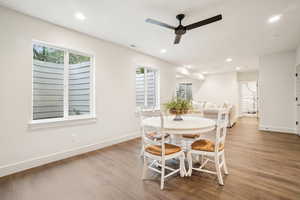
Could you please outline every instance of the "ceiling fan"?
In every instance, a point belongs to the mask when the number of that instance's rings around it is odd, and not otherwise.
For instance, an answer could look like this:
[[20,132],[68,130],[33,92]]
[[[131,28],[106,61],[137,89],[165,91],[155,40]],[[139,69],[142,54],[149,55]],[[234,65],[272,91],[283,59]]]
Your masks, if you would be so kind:
[[208,24],[213,23],[217,21],[222,20],[222,16],[221,14],[195,23],[189,25],[183,26],[181,22],[184,18],[185,16],[184,14],[180,14],[175,17],[179,20],[179,24],[177,27],[161,22],[150,18],[146,19],[146,22],[149,23],[161,26],[166,28],[171,29],[175,31],[175,37],[174,44],[179,44],[180,40],[181,40],[181,36],[185,34],[187,30],[188,31]]

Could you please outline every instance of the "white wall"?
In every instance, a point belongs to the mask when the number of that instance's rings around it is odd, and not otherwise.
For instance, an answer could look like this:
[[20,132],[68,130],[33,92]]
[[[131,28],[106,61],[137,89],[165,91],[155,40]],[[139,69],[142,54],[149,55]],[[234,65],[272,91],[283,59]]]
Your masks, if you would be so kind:
[[237,105],[238,105],[238,90],[237,73],[235,72],[228,72],[230,73],[225,73],[217,74],[206,76],[206,78],[204,82],[203,82],[201,86],[195,94],[195,98],[196,98],[202,101],[209,101],[217,104],[221,104],[225,101],[227,101],[232,104]]
[[300,63],[300,44],[297,50],[296,63],[298,66]]
[[193,85],[193,96],[194,100],[201,101],[206,101],[218,104],[220,105],[227,101],[232,104],[235,105],[236,109],[236,114],[238,114],[238,107],[239,101],[237,74],[236,72],[229,72],[227,73],[223,73],[210,75],[206,76],[205,80],[204,81],[200,81],[192,79],[177,79],[177,83],[182,82],[191,82]]
[[277,53],[260,57],[259,76],[259,92],[260,100],[259,105],[260,109],[260,123],[259,125],[261,130],[270,130],[274,131],[294,133],[296,129],[296,125],[295,124],[296,120],[295,118],[296,114],[295,109],[295,80],[294,76],[295,70],[295,60],[296,56],[295,51],[287,51],[285,52]]
[[258,71],[251,71],[247,72],[238,72],[238,81],[257,81],[258,79]]
[[[139,65],[152,66],[160,69],[160,89],[161,99],[168,99],[173,95],[175,88],[175,68],[170,64],[160,60],[131,50],[127,48],[110,43],[33,18],[18,13],[0,6],[0,58],[1,62],[0,75],[0,176],[55,160],[98,148],[109,144],[135,137],[137,133],[137,120],[135,114],[135,67]],[[30,129],[28,124],[31,118],[31,107],[32,39],[43,41],[86,52],[91,52],[95,55],[96,63],[96,112],[97,118],[96,122],[35,130]]]

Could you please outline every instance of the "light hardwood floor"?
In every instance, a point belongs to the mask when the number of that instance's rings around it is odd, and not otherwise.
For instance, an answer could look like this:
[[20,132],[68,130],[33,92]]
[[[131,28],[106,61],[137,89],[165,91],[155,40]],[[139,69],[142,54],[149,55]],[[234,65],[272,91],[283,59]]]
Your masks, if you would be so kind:
[[199,200],[203,199],[210,200],[220,199],[229,200],[240,199],[259,200],[282,200],[289,199],[300,200],[300,137],[295,135],[263,132],[257,131],[257,123],[254,119],[243,118],[229,131],[226,143],[226,155],[230,175],[224,178],[225,186],[219,186],[216,179],[213,175],[194,173],[192,177],[181,178],[178,176],[169,178],[166,182],[165,190],[160,191],[158,177],[154,174],[149,173],[149,180],[141,181],[142,161],[139,157],[140,145],[139,139],[126,142],[94,152],[61,161],[6,177],[0,179],[0,200],[101,200],[109,200],[113,199],[120,200],[162,199],[167,200],[187,199],[191,200],[195,199]]

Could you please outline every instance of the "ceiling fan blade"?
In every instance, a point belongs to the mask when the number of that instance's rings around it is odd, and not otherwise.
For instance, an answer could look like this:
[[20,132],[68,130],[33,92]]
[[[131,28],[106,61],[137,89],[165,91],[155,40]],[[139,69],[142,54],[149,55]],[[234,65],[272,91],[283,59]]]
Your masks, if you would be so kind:
[[198,22],[185,26],[186,30],[189,30],[197,28],[201,26],[203,26],[217,21],[222,20],[222,15],[219,15],[212,17]]
[[174,44],[179,44],[179,43],[181,39],[181,36],[183,35],[176,35],[174,42]]
[[147,21],[145,22],[157,25],[170,29],[174,30],[175,28],[175,27],[159,21],[149,18],[145,20]]

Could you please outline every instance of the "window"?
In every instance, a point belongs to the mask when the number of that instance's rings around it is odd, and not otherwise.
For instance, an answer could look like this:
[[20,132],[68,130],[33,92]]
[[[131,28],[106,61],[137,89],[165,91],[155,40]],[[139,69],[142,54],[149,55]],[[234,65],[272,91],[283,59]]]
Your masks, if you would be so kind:
[[192,83],[179,83],[177,86],[177,90],[176,95],[177,93],[177,98],[178,98],[190,101],[193,99],[192,94]]
[[140,67],[136,69],[136,103],[137,107],[148,108],[154,108],[159,107],[158,86],[158,74],[157,70],[152,69],[143,67]]
[[33,121],[37,120],[58,119],[70,119],[88,117],[94,115],[93,96],[93,78],[92,68],[93,58],[92,56],[67,49],[56,47],[39,43],[33,43],[33,100],[32,117]]

